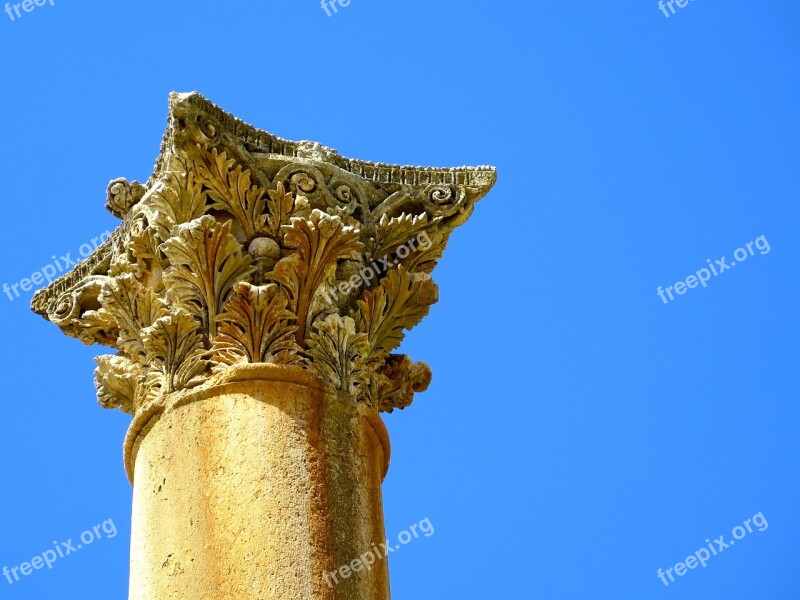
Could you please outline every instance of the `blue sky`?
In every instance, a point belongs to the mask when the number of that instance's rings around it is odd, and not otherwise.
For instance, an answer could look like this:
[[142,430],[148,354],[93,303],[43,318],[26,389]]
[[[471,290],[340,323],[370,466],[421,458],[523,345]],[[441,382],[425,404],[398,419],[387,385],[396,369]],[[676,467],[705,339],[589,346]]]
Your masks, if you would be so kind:
[[[436,532],[391,555],[393,598],[690,599],[794,598],[800,550],[798,399],[798,197],[800,6],[788,1],[695,0],[666,18],[655,1],[355,1],[329,18],[316,0],[285,2],[76,2],[56,0],[13,20],[0,13],[3,222],[0,237],[0,283],[14,284],[117,224],[103,208],[108,180],[121,176],[142,181],[149,175],[164,131],[168,92],[198,90],[226,110],[283,138],[317,140],[349,156],[378,161],[445,166],[495,164],[499,183],[452,239],[434,276],[441,288],[440,301],[404,344],[404,351],[432,366],[435,382],[408,410],[386,416],[393,443],[392,467],[383,488],[389,537],[428,516]],[[96,406],[92,358],[104,349],[83,346],[28,310],[29,292],[12,301],[0,294],[5,374],[0,417],[0,566],[15,566],[111,518],[119,531],[11,585],[0,577],[0,598],[125,598],[131,491],[122,467],[121,446],[129,417]],[[665,586],[657,575],[759,514],[769,523]],[[770,247],[664,304],[655,290],[671,286],[762,236]]]

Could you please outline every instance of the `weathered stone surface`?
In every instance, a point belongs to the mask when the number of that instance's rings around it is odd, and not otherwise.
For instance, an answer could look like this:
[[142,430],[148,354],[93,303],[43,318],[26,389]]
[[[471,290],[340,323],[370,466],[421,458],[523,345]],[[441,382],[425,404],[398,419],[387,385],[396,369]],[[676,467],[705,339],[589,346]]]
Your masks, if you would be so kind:
[[134,417],[125,442],[125,465],[134,488],[130,597],[136,600],[215,598],[298,600],[382,600],[390,597],[386,560],[329,588],[322,575],[349,563],[385,539],[380,486],[389,462],[389,440],[378,412],[406,407],[430,383],[430,368],[395,352],[407,331],[418,324],[438,297],[431,275],[453,230],[468,218],[475,202],[488,192],[497,177],[493,167],[443,169],[392,166],[348,159],[317,143],[286,141],[248,126],[194,93],[171,95],[168,126],[153,175],[143,184],[117,179],[108,184],[107,209],[123,221],[109,240],[75,269],[35,295],[31,307],[75,338],[115,348],[116,354],[98,357],[95,377],[100,405],[128,412]]
[[154,174],[145,185],[118,179],[109,184],[107,208],[124,221],[108,242],[72,272],[35,295],[32,308],[81,341],[112,346],[119,354],[98,359],[97,384],[101,404],[134,413],[166,394],[212,384],[214,375],[237,363],[297,364],[315,371],[360,402],[387,411],[410,404],[414,393],[425,388],[430,376],[425,366],[392,354],[406,331],[417,324],[436,300],[438,291],[430,276],[453,229],[471,214],[474,203],[492,187],[496,176],[493,167],[438,169],[389,166],[347,159],[316,143],[285,141],[241,123],[196,94],[171,95],[169,124]]
[[332,586],[323,577],[371,549],[371,543],[385,539],[380,487],[389,459],[388,436],[377,412],[342,398],[301,367],[263,364],[233,368],[228,374],[228,382],[183,395],[162,412],[138,417],[126,443],[126,463],[135,466],[131,559],[131,600],[179,600],[200,598],[251,599],[371,600],[389,598],[388,563],[384,560]]

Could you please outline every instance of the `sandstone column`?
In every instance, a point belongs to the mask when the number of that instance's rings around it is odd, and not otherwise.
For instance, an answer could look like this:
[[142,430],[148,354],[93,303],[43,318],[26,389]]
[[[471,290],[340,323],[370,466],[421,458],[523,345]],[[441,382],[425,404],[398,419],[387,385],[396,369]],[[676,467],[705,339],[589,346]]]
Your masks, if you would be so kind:
[[195,94],[171,95],[168,126],[154,173],[145,184],[118,179],[109,184],[107,208],[123,222],[110,239],[77,268],[35,295],[32,308],[75,338],[112,347],[118,353],[99,357],[95,376],[100,404],[130,413],[133,419],[124,444],[125,466],[134,488],[130,592],[131,600],[213,599],[262,600],[381,600],[390,598],[388,568],[385,559],[346,578],[329,576],[385,539],[380,485],[389,465],[389,440],[379,412],[405,408],[431,381],[428,366],[392,352],[438,299],[431,275],[453,230],[470,216],[474,203],[489,191],[497,176],[491,167],[444,169],[399,167],[347,159],[316,143],[286,141],[246,125]]

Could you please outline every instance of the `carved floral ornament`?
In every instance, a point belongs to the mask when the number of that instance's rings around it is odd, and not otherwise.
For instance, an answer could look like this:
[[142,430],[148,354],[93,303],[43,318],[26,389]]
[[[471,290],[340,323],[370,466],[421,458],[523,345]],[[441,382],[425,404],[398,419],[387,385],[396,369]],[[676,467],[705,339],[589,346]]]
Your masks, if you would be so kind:
[[[195,94],[171,96],[169,124],[155,172],[146,184],[116,179],[109,184],[107,209],[124,221],[111,238],[75,270],[35,295],[32,307],[75,338],[116,348],[117,354],[97,357],[96,382],[100,404],[134,414],[171,394],[225,380],[226,370],[243,363],[295,364],[314,371],[340,393],[383,411],[406,407],[430,383],[430,368],[394,352],[407,331],[418,324],[437,300],[437,287],[430,276],[453,230],[470,216],[474,202],[487,193],[497,177],[493,168],[428,169],[380,165],[346,159],[319,144],[288,142],[247,126]],[[409,240],[423,235],[430,243],[411,252],[397,252]],[[378,269],[364,284],[353,285],[365,268]]]

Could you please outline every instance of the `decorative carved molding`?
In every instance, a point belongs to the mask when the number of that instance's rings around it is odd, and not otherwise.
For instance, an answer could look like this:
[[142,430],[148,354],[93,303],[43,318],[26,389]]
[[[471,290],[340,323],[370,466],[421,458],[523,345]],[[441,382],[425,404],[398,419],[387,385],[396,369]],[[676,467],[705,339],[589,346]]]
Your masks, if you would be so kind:
[[96,382],[101,405],[135,413],[173,393],[215,383],[233,366],[248,363],[299,364],[317,373],[337,391],[385,412],[411,405],[414,393],[428,388],[431,369],[404,356],[391,354],[437,299],[437,287],[430,276],[454,228],[469,218],[475,202],[488,192],[497,177],[493,168],[434,169],[391,166],[347,159],[317,143],[285,141],[243,124],[196,94],[172,95],[168,128],[154,174],[144,185],[118,178],[109,184],[107,209],[124,221],[111,239],[74,270],[35,295],[32,308],[81,341],[111,346],[118,354],[97,358]]
[[143,196],[146,190],[139,182],[129,182],[123,178],[118,178],[110,182],[107,188],[107,196],[106,209],[118,218],[123,219],[132,206],[136,204]]

